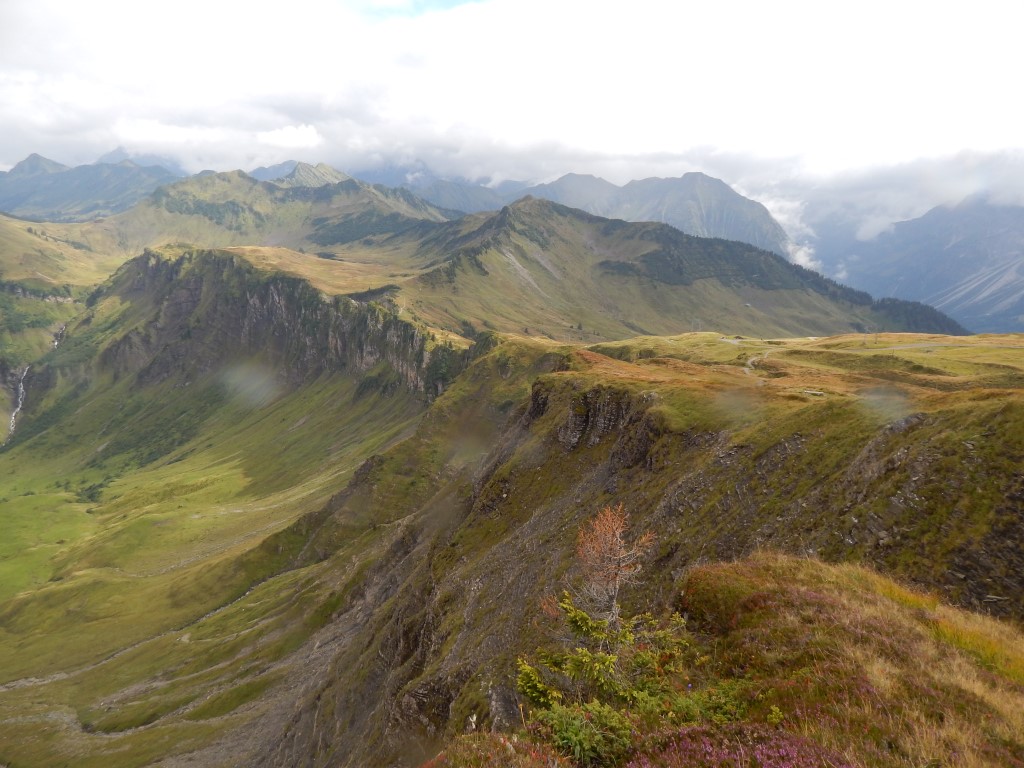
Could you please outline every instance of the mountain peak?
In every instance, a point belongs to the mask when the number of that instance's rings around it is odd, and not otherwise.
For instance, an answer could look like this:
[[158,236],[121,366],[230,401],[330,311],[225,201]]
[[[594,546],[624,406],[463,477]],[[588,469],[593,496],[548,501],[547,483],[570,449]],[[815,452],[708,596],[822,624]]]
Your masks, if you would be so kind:
[[545,198],[527,194],[506,206],[501,213],[509,212],[526,216],[577,215],[590,216],[585,211],[569,207]]
[[571,173],[563,174],[556,182],[569,182],[592,183],[604,186],[607,185],[616,186],[606,180],[591,174]]
[[282,186],[307,187],[319,187],[343,182],[352,179],[348,175],[335,169],[324,163],[313,165],[298,161],[290,173],[274,182]]
[[36,153],[32,153],[26,158],[18,163],[9,171],[9,175],[26,177],[44,174],[57,173],[68,170],[70,167],[44,157]]
[[189,175],[179,164],[176,160],[171,157],[153,154],[143,154],[131,153],[124,146],[120,146],[115,149],[103,155],[96,161],[95,165],[107,164],[123,166],[126,162],[133,166],[141,168],[158,167],[163,169],[176,176],[183,177]]
[[612,200],[620,192],[620,188],[611,182],[592,175],[569,173],[547,184],[537,185],[534,189],[538,195],[575,208],[585,209],[601,215],[607,215]]
[[299,163],[294,160],[289,160],[270,166],[261,166],[250,171],[249,175],[260,181],[275,181],[285,177],[293,171]]

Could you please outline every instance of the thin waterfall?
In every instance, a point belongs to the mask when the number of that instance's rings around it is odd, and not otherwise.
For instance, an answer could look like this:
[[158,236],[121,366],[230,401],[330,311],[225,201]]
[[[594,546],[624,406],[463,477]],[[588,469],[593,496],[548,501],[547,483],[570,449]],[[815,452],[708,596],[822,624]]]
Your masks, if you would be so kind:
[[8,434],[3,444],[5,445],[9,442],[13,435],[15,430],[17,417],[24,403],[25,393],[25,379],[29,371],[29,366],[26,366],[22,372],[18,383],[16,403],[15,407],[12,412],[10,418]]

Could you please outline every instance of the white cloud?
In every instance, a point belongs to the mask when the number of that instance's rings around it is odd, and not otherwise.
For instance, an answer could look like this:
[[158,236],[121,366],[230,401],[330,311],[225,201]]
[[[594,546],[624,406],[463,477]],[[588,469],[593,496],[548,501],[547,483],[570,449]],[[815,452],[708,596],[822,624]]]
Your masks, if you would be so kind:
[[858,241],[869,241],[892,229],[894,222],[892,215],[883,212],[871,215],[860,221],[855,230],[855,236]]
[[262,144],[288,149],[303,149],[316,147],[323,143],[323,138],[314,126],[306,124],[285,126],[274,130],[258,132],[255,137]]
[[813,247],[807,244],[802,244],[790,243],[788,247],[788,254],[790,261],[806,268],[820,272],[824,271],[823,264],[815,258],[815,252]]
[[458,4],[445,0],[292,0],[286,4],[261,0],[184,0],[159,6],[128,0],[4,0],[0,22],[0,164],[10,165],[34,150],[64,162],[87,162],[118,144],[179,154],[186,167],[230,168],[249,158],[323,160],[350,169],[359,164],[418,158],[438,170],[480,177],[546,179],[568,171],[593,172],[615,181],[701,169],[764,197],[787,197],[793,179],[812,180],[858,168],[1018,147],[1022,142],[1016,99],[1016,25],[1007,4],[993,2],[917,4],[864,0],[856,6],[794,0],[728,0],[703,4],[634,0],[627,5],[578,0],[487,0]]
[[226,128],[190,125],[184,126],[165,123],[159,120],[133,118],[120,120],[115,124],[113,132],[121,144],[157,147],[190,146],[224,143],[240,139],[243,135],[239,132]]

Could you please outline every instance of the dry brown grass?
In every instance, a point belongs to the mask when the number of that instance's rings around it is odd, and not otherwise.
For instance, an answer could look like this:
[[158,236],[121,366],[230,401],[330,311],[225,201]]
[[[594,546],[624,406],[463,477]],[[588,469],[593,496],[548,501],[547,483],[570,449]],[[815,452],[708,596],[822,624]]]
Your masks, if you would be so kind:
[[398,283],[406,279],[392,267],[378,262],[342,259],[329,259],[284,248],[241,246],[224,248],[228,252],[242,256],[259,269],[278,271],[305,279],[326,294],[335,295],[364,291],[391,283]]
[[832,565],[763,553],[739,564],[709,566],[690,575],[699,590],[696,606],[710,587],[727,601],[715,606],[710,617],[723,635],[728,662],[742,658],[748,675],[764,681],[766,696],[785,711],[789,726],[862,766],[906,766],[936,765],[987,768],[1024,764],[1024,636],[1016,626],[941,604],[934,595],[909,589],[857,565]]

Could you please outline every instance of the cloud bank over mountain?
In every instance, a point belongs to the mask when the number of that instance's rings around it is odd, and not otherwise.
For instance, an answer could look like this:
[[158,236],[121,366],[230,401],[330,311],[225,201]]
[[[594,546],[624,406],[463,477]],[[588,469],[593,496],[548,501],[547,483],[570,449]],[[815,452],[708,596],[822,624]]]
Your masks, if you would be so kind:
[[871,1],[854,4],[727,2],[699,5],[638,0],[629,6],[568,0],[555,4],[534,0],[360,0],[295,0],[286,5],[232,0],[152,6],[119,0],[72,4],[56,0],[14,0],[4,4],[0,26],[0,170],[35,152],[69,165],[91,162],[113,148],[175,157],[186,170],[253,168],[292,159],[330,164],[345,171],[419,163],[442,175],[491,180],[549,181],[568,172],[591,173],[615,182],[701,170],[768,204],[797,239],[805,232],[809,248],[824,193],[839,195],[836,205],[856,215],[858,236],[869,237],[899,220],[981,188],[1016,200],[1024,196],[1018,107],[1015,100],[1016,30],[1011,9],[994,2],[918,5]]
[[[31,151],[59,155],[62,162],[86,162],[112,146],[180,153],[191,169],[241,167],[284,159],[279,150],[304,150],[339,166],[357,158],[412,155],[462,175],[518,170],[524,157],[533,157],[530,175],[558,175],[566,162],[602,158],[611,164],[681,162],[698,149],[794,161],[806,172],[827,172],[965,151],[992,151],[1019,143],[1016,108],[1005,87],[1016,70],[1014,30],[994,4],[938,3],[923,18],[916,7],[869,2],[840,6],[805,3],[767,4],[736,0],[699,7],[640,0],[625,6],[569,0],[555,4],[529,0],[420,4],[296,0],[288,4],[186,1],[162,7],[112,0],[81,5],[52,0],[6,2],[0,53],[1,164],[11,165]],[[520,155],[514,168],[493,167],[501,155]],[[957,40],[957,56],[950,56],[950,40]]]

